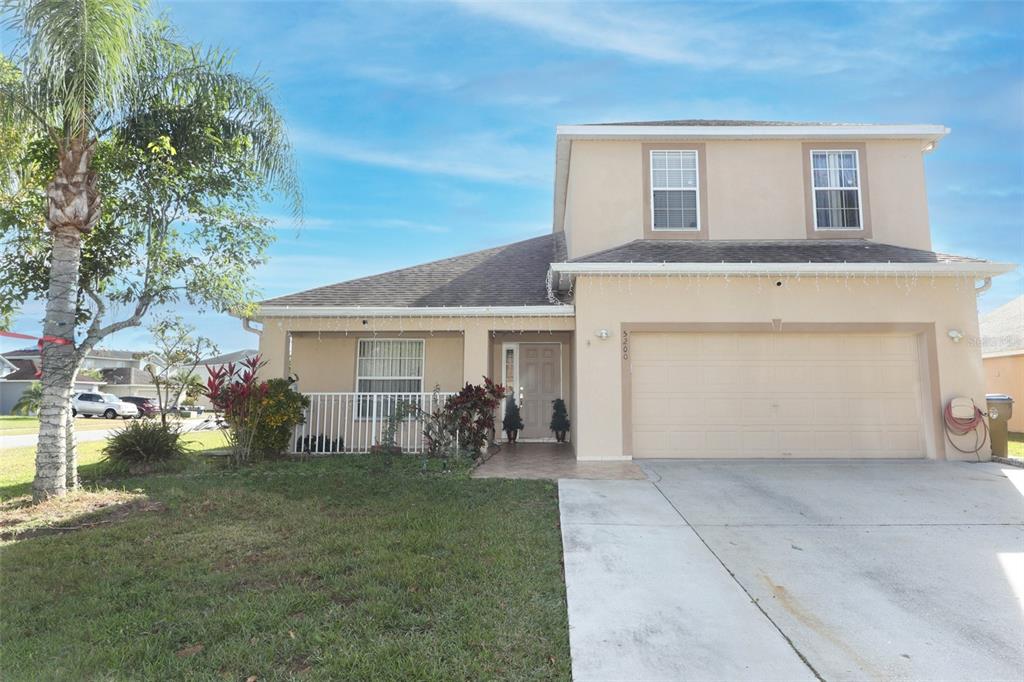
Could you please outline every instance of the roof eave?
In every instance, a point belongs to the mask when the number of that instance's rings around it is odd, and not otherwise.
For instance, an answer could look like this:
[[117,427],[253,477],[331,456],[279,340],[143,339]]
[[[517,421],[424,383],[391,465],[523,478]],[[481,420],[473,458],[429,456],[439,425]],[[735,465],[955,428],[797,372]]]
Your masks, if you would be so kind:
[[1001,275],[1016,269],[1016,264],[987,262],[885,263],[703,263],[552,263],[551,272],[561,275],[592,275],[615,274],[669,275],[674,274],[709,275],[707,276],[785,274],[799,275],[803,274],[816,275],[853,274],[888,276],[917,275],[934,276],[960,276],[989,277]]
[[651,126],[611,125],[605,126],[565,125],[557,126],[556,135],[558,139],[649,139],[653,138],[726,139],[834,139],[838,138],[875,139],[918,139],[930,142],[936,142],[949,133],[950,129],[942,125],[928,124],[908,124],[904,125],[817,125],[765,126]]
[[439,307],[362,306],[300,306],[279,305],[275,306],[260,306],[258,317],[343,317],[366,318],[375,317],[514,317],[570,317],[574,315],[574,307],[570,305],[522,306],[475,306]]

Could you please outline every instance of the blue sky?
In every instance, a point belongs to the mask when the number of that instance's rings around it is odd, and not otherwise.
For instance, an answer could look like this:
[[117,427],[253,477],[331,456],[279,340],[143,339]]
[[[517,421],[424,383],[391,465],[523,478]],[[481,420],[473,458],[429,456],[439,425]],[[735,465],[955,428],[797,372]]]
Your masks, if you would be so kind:
[[[556,124],[673,118],[721,118],[945,124],[953,131],[927,159],[930,216],[936,250],[1024,262],[1024,3],[601,3],[169,2],[158,4],[188,39],[235,50],[238,70],[260,69],[272,80],[296,150],[306,201],[306,226],[297,234],[283,209],[268,205],[266,215],[278,218],[278,240],[258,278],[267,297],[539,235],[551,230],[554,133]],[[226,350],[254,345],[254,339],[228,317],[184,311]],[[984,312],[1023,292],[1020,274],[1002,276],[980,302]],[[108,347],[143,348],[147,343],[145,331],[130,329],[107,342]],[[28,306],[14,329],[30,333],[38,328],[39,306]]]

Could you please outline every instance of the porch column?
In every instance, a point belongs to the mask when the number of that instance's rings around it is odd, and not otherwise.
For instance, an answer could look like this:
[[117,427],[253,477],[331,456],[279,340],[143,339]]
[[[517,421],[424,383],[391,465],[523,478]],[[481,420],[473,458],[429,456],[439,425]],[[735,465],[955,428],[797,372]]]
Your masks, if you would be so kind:
[[264,322],[263,331],[259,338],[259,351],[266,364],[259,373],[263,379],[282,378],[287,377],[289,361],[289,344],[288,331],[272,318]]
[[489,347],[489,331],[485,323],[481,322],[476,324],[467,324],[464,332],[463,345],[463,381],[478,385],[483,382],[483,377],[489,375],[489,363],[488,359]]

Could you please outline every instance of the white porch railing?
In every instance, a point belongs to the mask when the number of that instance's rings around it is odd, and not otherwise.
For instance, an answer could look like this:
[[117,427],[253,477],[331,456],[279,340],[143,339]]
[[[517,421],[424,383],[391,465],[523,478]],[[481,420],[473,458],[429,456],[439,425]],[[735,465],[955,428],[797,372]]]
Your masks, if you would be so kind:
[[[401,403],[413,405],[428,413],[440,408],[452,393],[304,393],[311,401],[305,415],[305,423],[296,427],[292,441],[292,452],[300,453],[325,454],[347,452],[365,452],[380,442],[389,417]],[[421,452],[424,446],[421,422],[413,417],[398,422],[395,441],[404,451]]]

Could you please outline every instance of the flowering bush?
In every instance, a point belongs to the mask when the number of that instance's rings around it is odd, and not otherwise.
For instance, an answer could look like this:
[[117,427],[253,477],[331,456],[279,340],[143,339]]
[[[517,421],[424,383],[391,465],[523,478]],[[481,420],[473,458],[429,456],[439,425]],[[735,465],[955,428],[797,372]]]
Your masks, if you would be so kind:
[[216,368],[210,368],[205,393],[215,408],[223,412],[228,429],[228,437],[234,461],[238,463],[281,454],[288,446],[294,427],[304,421],[304,409],[309,406],[309,399],[292,389],[293,379],[258,380],[258,370],[266,364],[259,355],[247,359],[236,367],[233,363]]

